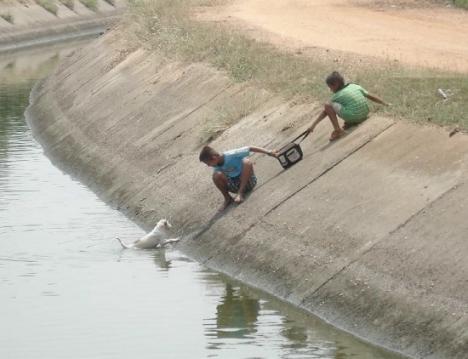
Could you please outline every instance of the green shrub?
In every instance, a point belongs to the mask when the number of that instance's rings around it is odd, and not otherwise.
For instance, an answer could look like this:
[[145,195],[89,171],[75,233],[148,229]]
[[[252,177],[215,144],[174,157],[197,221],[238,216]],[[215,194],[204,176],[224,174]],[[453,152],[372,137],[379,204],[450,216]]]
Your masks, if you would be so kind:
[[93,11],[97,11],[98,6],[97,5],[97,0],[80,0],[81,3],[88,8]]
[[36,3],[42,7],[46,10],[53,14],[57,16],[58,8],[58,7],[54,0],[36,0]]

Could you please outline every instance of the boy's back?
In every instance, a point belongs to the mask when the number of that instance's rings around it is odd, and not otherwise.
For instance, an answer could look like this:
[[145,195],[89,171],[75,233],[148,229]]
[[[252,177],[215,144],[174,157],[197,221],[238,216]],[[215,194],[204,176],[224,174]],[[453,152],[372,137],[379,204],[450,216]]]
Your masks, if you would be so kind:
[[331,99],[332,102],[340,104],[341,106],[340,116],[346,121],[361,121],[367,118],[369,112],[369,108],[366,96],[369,93],[359,85],[350,83],[345,86],[334,94]]
[[250,147],[243,147],[241,148],[235,149],[223,152],[224,161],[222,165],[215,166],[213,170],[218,171],[225,173],[226,176],[231,177],[236,177],[240,176],[243,164],[243,159],[250,155]]

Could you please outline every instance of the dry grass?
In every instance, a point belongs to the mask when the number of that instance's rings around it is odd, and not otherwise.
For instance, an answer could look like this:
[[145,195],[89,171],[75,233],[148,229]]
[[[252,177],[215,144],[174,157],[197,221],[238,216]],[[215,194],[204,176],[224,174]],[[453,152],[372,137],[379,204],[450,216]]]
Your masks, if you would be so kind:
[[454,0],[454,4],[459,7],[463,8],[468,9],[468,0]]
[[[336,62],[326,58],[310,56],[282,51],[269,44],[254,40],[217,23],[203,23],[193,20],[190,16],[194,8],[216,5],[221,1],[197,0],[136,0],[130,4],[131,9],[127,24],[129,30],[136,34],[144,46],[163,53],[171,59],[188,62],[204,62],[226,72],[234,81],[241,82],[249,81],[257,86],[287,98],[295,97],[310,100],[326,101],[330,94],[324,82],[326,75],[336,69],[345,74],[350,81],[359,83],[394,105],[388,108],[379,107],[374,110],[390,116],[408,119],[423,123],[435,123],[440,125],[457,126],[468,129],[468,76],[464,75],[438,71],[407,68],[391,62],[374,65],[356,65],[356,61],[342,61]],[[437,94],[440,87],[448,92],[450,97],[445,100]],[[220,122],[224,123],[221,115]]]

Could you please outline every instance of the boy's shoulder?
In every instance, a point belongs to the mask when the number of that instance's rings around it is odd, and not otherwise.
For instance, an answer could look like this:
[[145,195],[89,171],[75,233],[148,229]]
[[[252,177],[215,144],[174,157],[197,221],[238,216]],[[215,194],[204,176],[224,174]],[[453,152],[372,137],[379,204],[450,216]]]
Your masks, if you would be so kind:
[[354,83],[349,83],[345,85],[340,91],[348,91],[352,90],[361,89],[362,87],[361,85]]
[[342,95],[346,95],[357,92],[358,91],[362,93],[366,93],[367,92],[361,85],[353,83],[348,83],[341,89],[335,93],[332,97],[332,98],[336,98],[342,96]]
[[226,156],[246,156],[250,154],[250,147],[246,146],[244,147],[239,147],[241,148],[232,149],[224,152],[222,153]]
[[362,89],[364,88],[360,85],[355,83],[349,83],[348,85],[350,89]]

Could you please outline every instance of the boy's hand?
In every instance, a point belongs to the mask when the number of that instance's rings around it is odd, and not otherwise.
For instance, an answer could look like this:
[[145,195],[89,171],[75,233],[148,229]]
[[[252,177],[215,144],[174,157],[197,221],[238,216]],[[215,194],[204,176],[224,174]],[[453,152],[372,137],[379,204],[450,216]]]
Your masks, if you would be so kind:
[[270,151],[269,151],[268,155],[272,157],[273,157],[277,158],[278,156],[278,151],[276,150],[272,150]]

